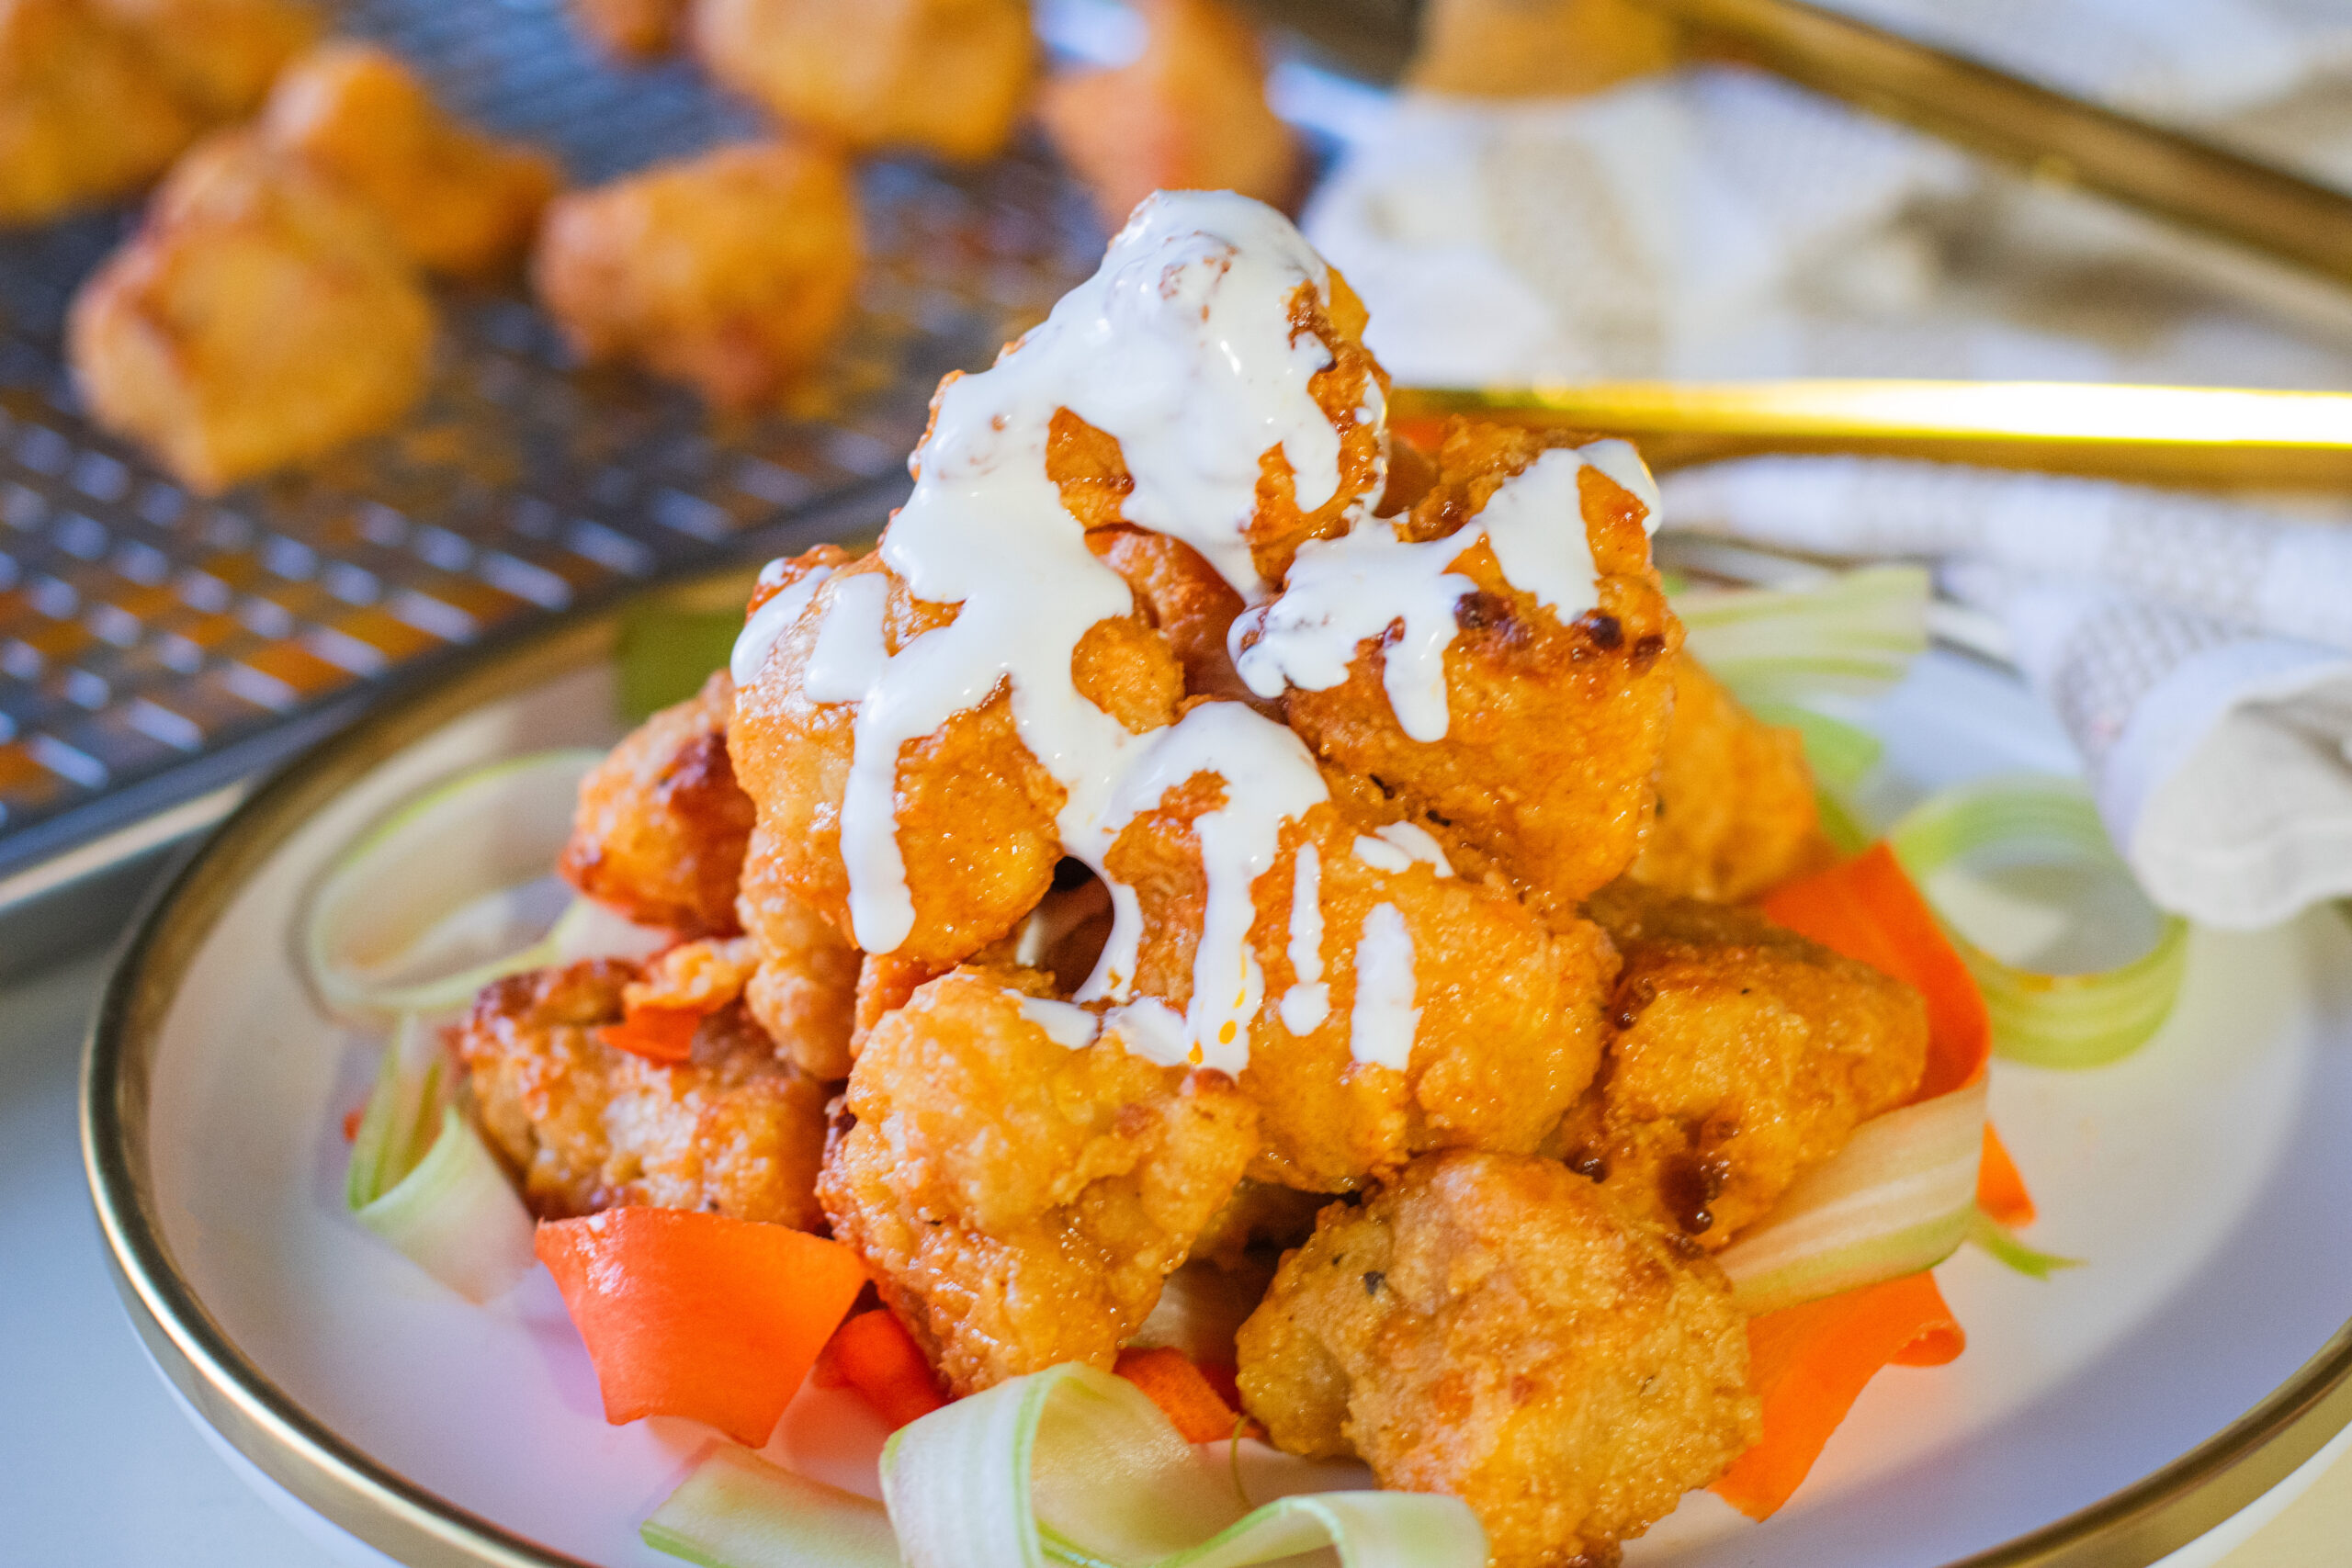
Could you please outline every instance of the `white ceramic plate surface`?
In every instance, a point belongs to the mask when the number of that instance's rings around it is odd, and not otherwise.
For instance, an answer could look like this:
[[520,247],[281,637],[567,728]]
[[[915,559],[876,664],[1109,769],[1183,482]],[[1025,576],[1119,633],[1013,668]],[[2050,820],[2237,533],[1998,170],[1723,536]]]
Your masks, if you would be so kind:
[[[686,1422],[604,1423],[590,1365],[543,1270],[487,1309],[459,1302],[349,1221],[343,1211],[343,1114],[364,1098],[376,1043],[324,1018],[299,981],[290,941],[301,897],[335,847],[391,806],[452,771],[540,746],[608,742],[618,734],[609,665],[599,653],[570,671],[541,670],[308,797],[291,830],[249,836],[234,864],[212,867],[204,914],[135,949],[98,1035],[92,1087],[92,1168],[132,1314],[165,1371],[234,1447],[356,1533],[419,1561],[545,1561],[534,1550],[612,1567],[675,1563],[639,1543],[636,1526],[681,1479],[709,1436]],[[2075,1074],[1996,1065],[1993,1113],[2042,1206],[2030,1242],[2086,1265],[2040,1283],[1966,1250],[1938,1271],[1970,1345],[1952,1366],[1885,1371],[1870,1386],[1790,1507],[1758,1527],[1703,1494],[1628,1551],[1629,1563],[1697,1568],[1928,1568],[2000,1550],[2003,1562],[2150,1563],[2214,1523],[2175,1506],[2164,1529],[2146,1520],[2199,1480],[2181,1461],[2283,1387],[2344,1332],[2352,1293],[2352,931],[2331,910],[2264,934],[2196,934],[2185,996],[2161,1036],[2122,1065]],[[2015,681],[1984,666],[1937,652],[1874,715],[1895,776],[1920,790],[2000,770],[2072,771],[2064,739]],[[870,1493],[881,1429],[855,1400],[809,1392],[789,1413],[771,1452],[808,1473]],[[2345,1422],[2338,1386],[2316,1416],[2234,1453],[2240,1506],[2288,1472]],[[2045,1551],[2018,1542],[2170,1467],[2143,1509],[2099,1530],[2044,1533]],[[111,1169],[108,1139],[134,1145]]]

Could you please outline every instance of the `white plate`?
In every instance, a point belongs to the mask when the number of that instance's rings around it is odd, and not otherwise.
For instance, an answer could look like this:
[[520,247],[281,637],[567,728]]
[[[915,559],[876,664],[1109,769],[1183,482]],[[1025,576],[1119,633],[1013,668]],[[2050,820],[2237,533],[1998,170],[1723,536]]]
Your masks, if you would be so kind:
[[[131,1314],[166,1374],[229,1445],[344,1528],[408,1561],[673,1565],[635,1533],[710,1438],[686,1422],[605,1425],[591,1369],[544,1270],[489,1309],[458,1302],[345,1218],[342,1115],[364,1098],[373,1045],[329,1022],[299,983],[289,940],[298,904],[328,854],[364,823],[435,778],[501,754],[615,738],[607,618],[571,624],[373,718],[255,799],[153,913],[115,982],[94,1042],[86,1121],[95,1190]],[[2037,1283],[1966,1251],[1938,1271],[1970,1347],[1951,1367],[1886,1370],[1871,1384],[1792,1506],[1758,1527],[1702,1493],[1627,1553],[1637,1565],[1903,1568],[1969,1560],[2139,1568],[2184,1545],[2293,1472],[2352,1417],[2352,931],[2324,910],[2256,936],[2197,933],[2182,1004],[2159,1037],[2122,1065],[2076,1074],[1996,1065],[1993,1113],[2042,1206],[2030,1240],[2087,1266]],[[1895,772],[1923,789],[1993,771],[2071,768],[2064,740],[2024,691],[1995,671],[1939,652],[1877,716]],[[789,1413],[773,1451],[806,1472],[871,1493],[880,1427],[854,1399],[809,1393]]]

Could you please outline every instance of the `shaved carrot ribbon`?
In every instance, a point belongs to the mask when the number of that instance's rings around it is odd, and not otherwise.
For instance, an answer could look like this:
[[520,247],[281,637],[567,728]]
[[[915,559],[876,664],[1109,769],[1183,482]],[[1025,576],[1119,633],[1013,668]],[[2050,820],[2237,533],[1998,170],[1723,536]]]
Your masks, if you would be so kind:
[[661,1064],[676,1066],[690,1060],[694,1040],[705,1013],[700,1009],[642,1007],[629,1010],[621,1022],[600,1027],[596,1032],[603,1043]]
[[1138,1388],[1164,1413],[1186,1442],[1196,1444],[1232,1438],[1242,1419],[1197,1365],[1181,1350],[1171,1347],[1121,1350],[1114,1370],[1117,1375]]
[[1776,1312],[1750,1322],[1750,1378],[1763,1403],[1764,1437],[1710,1488],[1750,1518],[1764,1519],[1783,1505],[1806,1477],[1830,1436],[1870,1380],[1887,1363],[1917,1366],[1941,1365],[1959,1356],[1965,1345],[1964,1334],[1944,1303],[1930,1273],[1922,1272]]
[[1977,1207],[1993,1221],[2011,1228],[2030,1224],[2038,1212],[2018,1169],[1993,1125],[1988,1122],[1984,1130],[1984,1142],[1976,1195]]
[[821,1385],[849,1386],[864,1397],[893,1431],[945,1405],[930,1367],[919,1347],[892,1313],[882,1309],[854,1314],[831,1336],[811,1376]]
[[695,1212],[627,1206],[583,1218],[541,1223],[535,1247],[553,1276],[596,1371],[608,1421],[617,1425],[649,1416],[677,1416],[702,1421],[752,1448],[762,1446],[867,1279],[856,1255],[842,1244],[776,1225]]

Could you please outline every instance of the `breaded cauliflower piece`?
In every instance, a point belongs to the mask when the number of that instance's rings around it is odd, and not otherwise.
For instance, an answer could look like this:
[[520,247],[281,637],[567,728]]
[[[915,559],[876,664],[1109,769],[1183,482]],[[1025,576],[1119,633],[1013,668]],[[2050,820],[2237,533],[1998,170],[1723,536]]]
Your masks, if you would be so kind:
[[[1575,919],[1550,928],[1506,889],[1448,874],[1400,846],[1435,852],[1428,835],[1385,838],[1333,804],[1321,804],[1284,829],[1275,862],[1252,886],[1251,953],[1263,978],[1264,998],[1249,1027],[1249,1059],[1238,1082],[1261,1106],[1263,1145],[1250,1176],[1315,1192],[1354,1190],[1430,1148],[1459,1146],[1530,1153],[1593,1078],[1616,957],[1597,926]],[[1125,828],[1106,862],[1113,875],[1136,888],[1144,923],[1135,986],[1181,1014],[1189,1005],[1207,897],[1195,822],[1224,803],[1225,784],[1214,774],[1197,774]],[[1302,974],[1301,916],[1316,921],[1309,975]],[[1377,991],[1366,996],[1365,964],[1374,964]],[[1313,871],[1301,877],[1302,847],[1312,851]]]
[[1026,1015],[1023,1002],[1045,987],[1035,974],[966,970],[929,982],[870,1032],[851,1077],[844,1105],[855,1122],[830,1148],[819,1189],[836,1236],[856,1249],[953,1393],[965,1394],[1069,1359],[1109,1369],[1122,1342],[1140,1326],[1198,1233],[1229,1198],[1255,1144],[1255,1110],[1223,1074],[1156,1066],[1109,1038],[1071,1050]]
[[1002,150],[1029,99],[1037,49],[1025,0],[697,0],[691,16],[695,47],[712,76],[788,121],[854,152],[888,147],[918,148],[960,162],[985,159]]
[[205,493],[332,448],[392,423],[424,389],[435,328],[433,306],[373,211],[307,165],[243,132],[217,137],[189,152],[157,196],[139,233],[98,269],[75,296],[67,324],[68,357],[93,415],[100,423],[153,449],[182,480]]
[[850,170],[837,152],[813,144],[772,142],[725,146],[556,199],[548,209],[531,269],[537,293],[577,351],[591,360],[628,360],[691,386],[721,410],[741,412],[774,403],[806,379],[831,346],[850,315],[863,263],[859,209]]
[[1183,694],[1258,702],[1236,674],[1227,647],[1229,626],[1245,607],[1241,597],[1193,547],[1170,536],[1122,525],[1094,529],[1086,536],[1090,548],[1127,583],[1143,613],[1165,639],[1183,668]]
[[[916,919],[894,955],[940,973],[1012,932],[1049,891],[1061,853],[1057,820],[1066,792],[1020,739],[1008,693],[1001,688],[900,750],[897,774],[897,837]],[[819,586],[797,621],[779,639],[755,683],[738,692],[729,743],[738,774],[758,808],[760,829],[774,848],[777,881],[853,936],[838,821],[854,752],[855,702],[816,702],[805,691],[805,672],[820,626],[843,586],[879,571],[889,582],[883,627],[885,648],[893,654],[922,633],[954,619],[955,607],[915,600],[876,554],[837,570]],[[1097,623],[1076,645],[1071,670],[1078,691],[1136,734],[1170,722],[1182,692],[1182,671],[1166,645],[1139,613]]]
[[121,195],[154,177],[199,133],[203,121],[160,85],[153,63],[130,35],[81,0],[0,0],[0,224],[37,224],[76,206]]
[[493,1145],[522,1176],[526,1201],[542,1218],[569,1217],[626,1203],[703,1211],[809,1230],[822,1220],[813,1193],[825,1138],[825,1089],[778,1058],[772,1043],[736,1004],[706,1017],[684,1065],[660,1065],[602,1043],[596,1029],[622,1020],[624,991],[640,976],[637,966],[622,961],[594,960],[505,978],[483,989],[453,1041],[469,1072],[481,1124]]
[[1718,901],[1741,902],[1827,863],[1833,852],[1821,829],[1811,773],[1797,731],[1764,724],[1751,715],[1686,651],[1672,662],[1673,705],[1657,773],[1655,814],[1627,876],[1664,893]]
[[309,161],[376,209],[410,259],[429,271],[470,277],[492,274],[513,264],[529,243],[542,210],[560,184],[556,164],[546,154],[478,134],[445,112],[399,58],[378,46],[345,41],[325,45],[295,62],[277,82],[262,119],[266,137]]
[[[1449,569],[1473,584],[1453,608],[1457,630],[1442,659],[1448,718],[1442,738],[1423,743],[1407,734],[1384,687],[1385,637],[1362,641],[1342,682],[1325,691],[1291,690],[1284,700],[1290,723],[1325,761],[1363,777],[1442,827],[1441,836],[1510,874],[1548,916],[1570,917],[1577,901],[1623,871],[1639,846],[1670,709],[1672,662],[1682,635],[1652,569],[1640,502],[1589,466],[1577,474],[1599,605],[1566,625],[1532,593],[1510,582],[1487,540],[1472,543]],[[1572,444],[1566,434],[1455,422],[1440,450],[1438,479],[1398,524],[1398,537],[1416,543],[1447,539],[1476,515],[1503,483],[1534,464],[1549,447]]]
[[[1336,267],[1328,270],[1328,305],[1311,286],[1301,284],[1289,300],[1289,327],[1294,343],[1312,338],[1320,344],[1330,362],[1308,378],[1308,392],[1339,438],[1338,485],[1330,498],[1310,512],[1299,509],[1291,465],[1278,443],[1261,452],[1253,513],[1244,528],[1254,568],[1267,583],[1279,583],[1302,543],[1344,532],[1351,517],[1385,483],[1385,443],[1376,410],[1383,408],[1390,378],[1362,342],[1368,318],[1364,307]],[[1045,463],[1067,509],[1091,532],[1130,522],[1122,510],[1134,483],[1117,439],[1064,407],[1053,414]]]
[[576,26],[607,52],[626,62],[649,61],[675,51],[684,39],[692,0],[569,0],[568,8]]
[[1836,1155],[1860,1122],[1905,1103],[1919,1085],[1927,1055],[1925,1003],[1912,987],[1784,930],[1747,908],[1670,898],[1623,883],[1593,900],[1592,910],[1625,959],[1611,1006],[1613,1032],[1595,1091],[1564,1123],[1555,1142],[1573,1166],[1601,1180],[1626,1208],[1716,1251],[1769,1212],[1797,1176]]
[[668,929],[688,937],[730,934],[743,928],[735,905],[755,814],[751,801],[736,783],[725,734],[735,695],[728,672],[716,671],[694,697],[653,714],[619,743],[582,782],[572,831],[559,861],[559,871],[580,891],[641,924]]
[[207,126],[224,126],[245,118],[260,106],[281,70],[318,39],[322,18],[312,6],[288,0],[91,0],[92,8],[131,34],[148,54],[164,86]]
[[1285,1258],[1263,1303],[1238,1331],[1239,1382],[1248,1408],[1283,1450],[1314,1456],[1360,1455],[1385,1488],[1453,1494],[1467,1502],[1486,1527],[1493,1568],[1560,1568],[1616,1563],[1619,1544],[1673,1510],[1684,1491],[1709,1483],[1760,1436],[1759,1403],[1748,1390],[1747,1327],[1718,1269],[1623,1213],[1594,1184],[1546,1159],[1458,1152],[1425,1156],[1362,1207],[1327,1207],[1307,1244]]
[[1147,31],[1141,57],[1124,66],[1057,77],[1043,91],[1037,113],[1056,148],[1092,193],[1100,216],[1114,229],[1148,196],[1159,189],[1227,189],[1279,206],[1296,189],[1301,164],[1297,137],[1267,104],[1265,62],[1252,27],[1220,0],[1145,0],[1137,6]]

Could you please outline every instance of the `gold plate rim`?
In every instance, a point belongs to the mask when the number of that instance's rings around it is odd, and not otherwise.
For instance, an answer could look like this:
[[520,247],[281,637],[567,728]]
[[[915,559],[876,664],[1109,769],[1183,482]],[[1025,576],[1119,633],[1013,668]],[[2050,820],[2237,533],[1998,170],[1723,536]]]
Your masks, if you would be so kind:
[[[360,774],[447,721],[608,652],[628,610],[666,593],[693,593],[749,570],[729,566],[649,586],[605,605],[576,610],[447,668],[410,680],[349,728],[306,750],[254,793],[149,899],[118,956],[85,1041],[80,1097],[81,1134],[86,1179],[118,1292],[142,1342],[166,1377],[220,1438],[303,1503],[366,1543],[420,1568],[594,1568],[592,1564],[529,1540],[403,1478],[345,1440],[273,1382],[207,1312],[163,1240],[147,1156],[147,1100],[155,1037],[182,975],[220,910],[301,823]],[[2140,1481],[2037,1530],[1948,1564],[1944,1568],[2146,1568],[2222,1524],[2288,1477],[2352,1422],[2352,1319],[2312,1358],[2238,1420]]]

